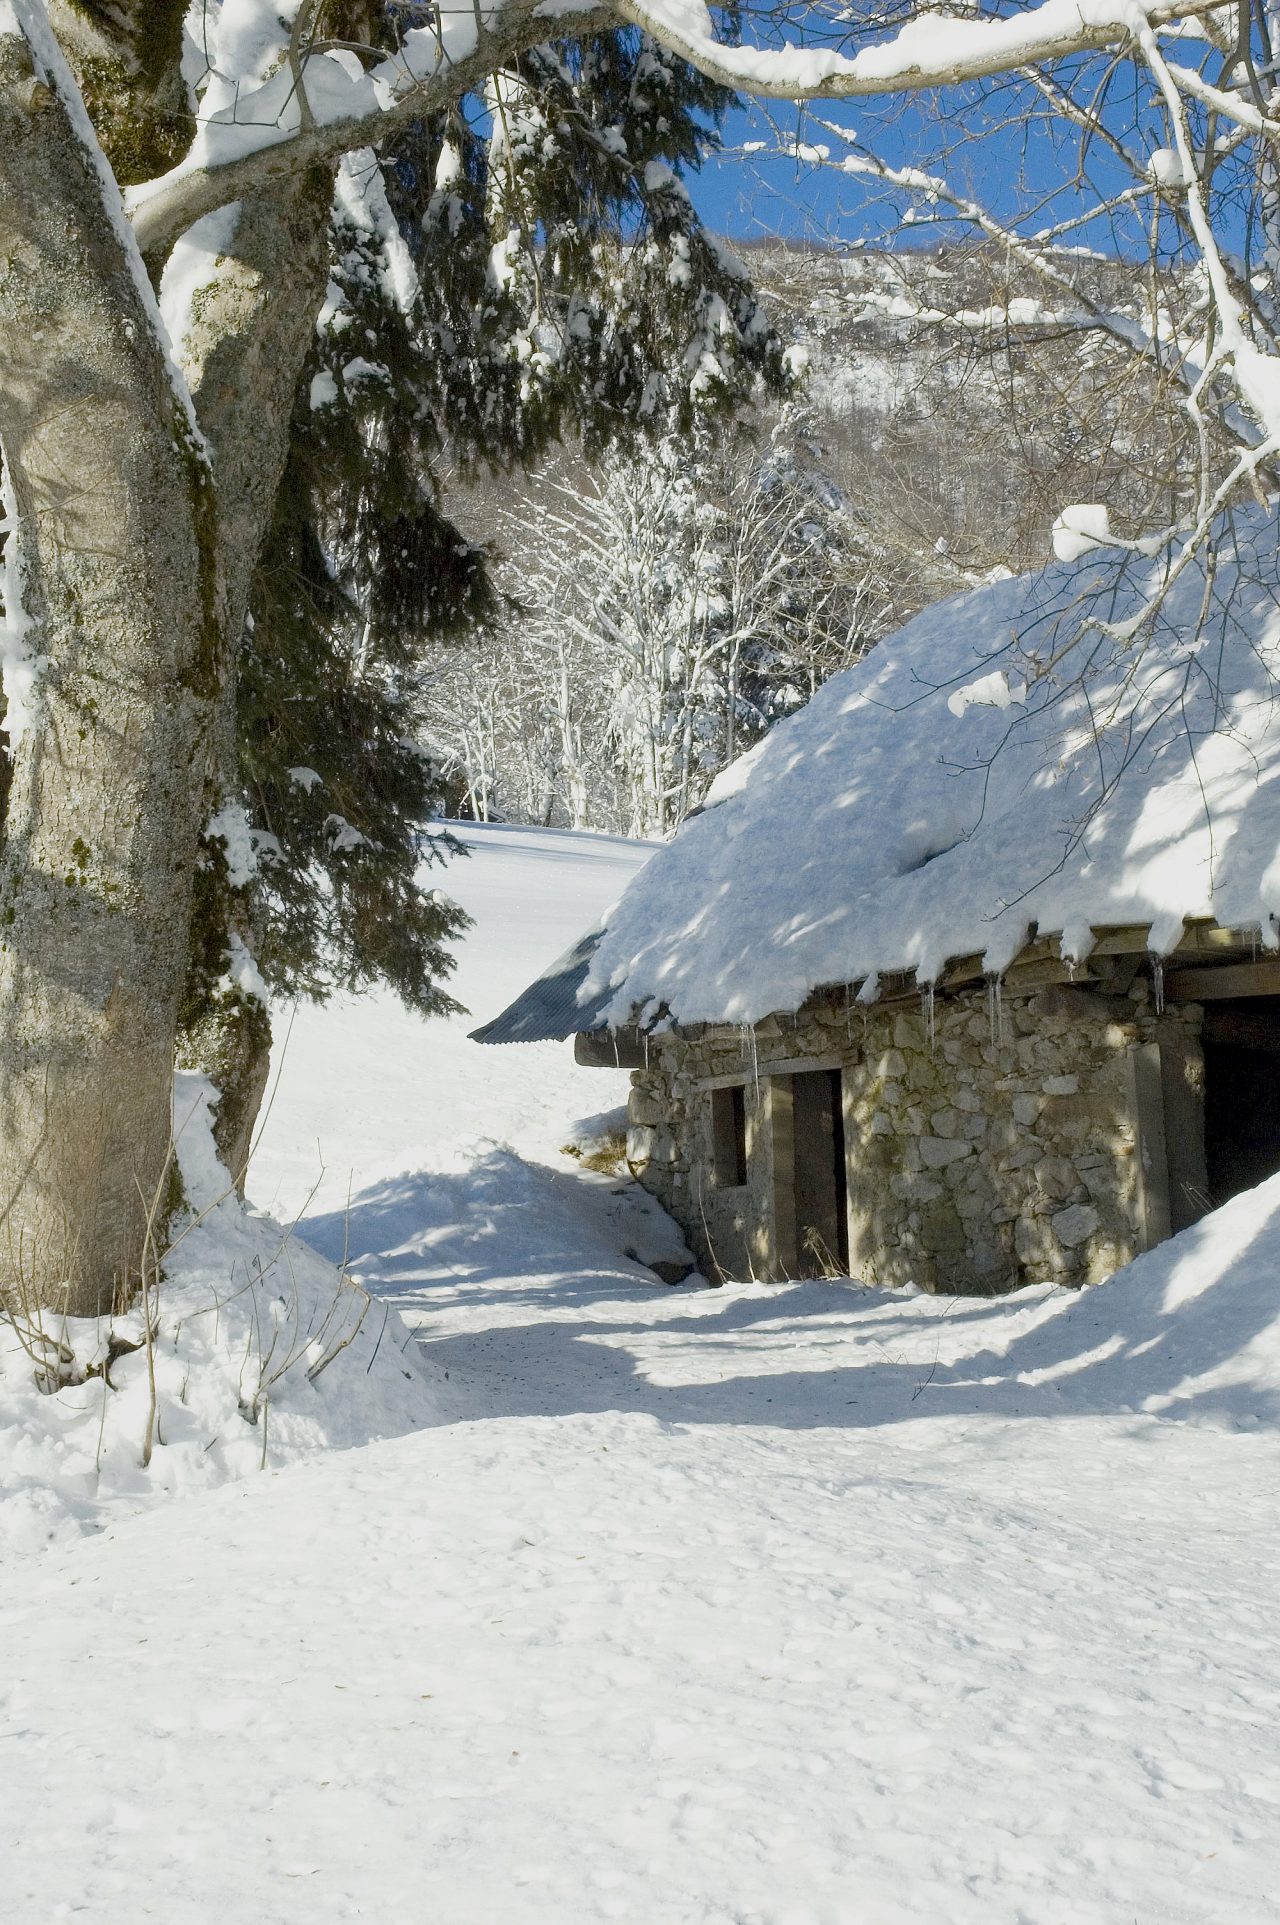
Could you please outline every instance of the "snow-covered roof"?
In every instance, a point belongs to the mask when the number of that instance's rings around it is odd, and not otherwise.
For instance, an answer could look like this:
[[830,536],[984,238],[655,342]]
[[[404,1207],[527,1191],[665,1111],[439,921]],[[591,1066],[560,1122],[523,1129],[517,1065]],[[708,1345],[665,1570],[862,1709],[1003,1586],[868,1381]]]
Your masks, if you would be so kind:
[[980,952],[992,973],[1008,967],[1032,931],[1059,934],[1065,957],[1086,957],[1098,926],[1149,924],[1152,951],[1171,952],[1190,917],[1258,928],[1273,945],[1280,902],[1280,564],[1275,517],[1258,509],[1218,529],[1211,568],[1197,558],[1175,578],[1150,622],[1131,630],[1169,570],[1170,558],[1106,550],[983,587],[926,611],[838,677],[719,778],[707,807],[644,867],[609,915],[578,995],[594,1021],[749,1021],[798,1007],[815,986],[862,981],[870,999],[877,975],[914,969],[920,982],[934,981],[948,959]]

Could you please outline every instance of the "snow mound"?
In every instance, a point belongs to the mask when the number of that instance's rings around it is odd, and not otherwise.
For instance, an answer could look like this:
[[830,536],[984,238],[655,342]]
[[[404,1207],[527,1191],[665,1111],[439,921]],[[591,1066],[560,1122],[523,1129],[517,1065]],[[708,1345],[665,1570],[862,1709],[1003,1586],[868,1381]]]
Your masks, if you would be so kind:
[[353,1273],[381,1299],[390,1299],[416,1327],[458,1291],[470,1303],[492,1307],[505,1283],[518,1278],[517,1295],[552,1288],[569,1298],[583,1288],[593,1300],[602,1282],[608,1294],[637,1301],[636,1286],[652,1285],[658,1264],[697,1277],[682,1232],[651,1195],[629,1176],[608,1176],[562,1159],[559,1168],[527,1160],[508,1146],[490,1141],[438,1151],[430,1168],[411,1169],[381,1180],[352,1197],[348,1207],[307,1219],[306,1234],[315,1247],[333,1257],[346,1253]]
[[715,784],[709,805],[636,875],[608,919],[579,1000],[608,996],[607,1019],[618,1024],[668,1011],[676,1021],[743,1021],[797,1008],[813,988],[913,969],[933,981],[949,957],[981,953],[990,972],[1002,971],[1025,944],[1031,926],[1060,935],[1067,956],[1088,954],[1094,925],[1149,924],[1151,949],[1167,954],[1190,916],[1255,927],[1272,943],[1280,900],[1280,733],[1274,716],[1280,679],[1280,556],[1276,518],[1258,510],[1217,531],[1211,575],[1202,554],[1169,583],[1170,558],[1099,552],[993,584],[927,610],[822,689]]
[[1167,1419],[1208,1423],[1221,1428],[1280,1428],[1280,1179],[1279,1175],[1237,1197],[1071,1302],[1061,1326],[1071,1341],[1066,1345],[1046,1326],[1021,1362],[1031,1382],[1056,1377],[1067,1399],[1082,1395],[1092,1408],[1105,1407],[1109,1401]]
[[152,1313],[150,1359],[142,1306],[100,1321],[45,1317],[39,1331],[20,1320],[0,1322],[0,1554],[37,1551],[55,1540],[77,1536],[160,1500],[289,1463],[330,1448],[349,1448],[421,1428],[437,1418],[433,1386],[398,1315],[272,1219],[248,1210],[236,1199],[213,1146],[208,1112],[214,1091],[203,1077],[176,1078],[175,1128],[189,1216],[176,1226]]
[[[845,1282],[774,1289],[772,1298],[794,1334],[813,1318],[839,1322],[844,1340],[841,1368],[858,1380],[857,1423],[874,1427],[912,1417],[1015,1420],[1028,1424],[1095,1417],[1227,1431],[1280,1431],[1280,1180],[1278,1176],[1231,1201],[1103,1282],[1078,1291],[1040,1284],[994,1299],[941,1297]],[[838,1392],[831,1397],[831,1421],[850,1422]]]

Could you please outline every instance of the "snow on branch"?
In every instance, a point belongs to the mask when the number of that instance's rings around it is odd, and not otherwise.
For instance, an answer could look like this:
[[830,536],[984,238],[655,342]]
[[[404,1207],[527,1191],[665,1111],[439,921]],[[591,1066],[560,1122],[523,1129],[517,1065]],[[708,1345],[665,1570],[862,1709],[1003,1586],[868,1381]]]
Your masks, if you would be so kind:
[[302,0],[280,12],[258,0],[228,0],[217,16],[211,73],[190,151],[171,173],[132,190],[128,201],[139,244],[148,260],[161,261],[180,233],[197,219],[272,180],[385,139],[395,126],[482,84],[487,75],[556,32],[584,36],[630,22],[714,79],[740,92],[774,99],[843,98],[925,90],[986,78],[1077,54],[1135,42],[1156,28],[1192,21],[1215,10],[1216,0],[1049,0],[1005,15],[961,18],[924,10],[905,22],[890,38],[849,55],[829,47],[732,45],[716,40],[702,0],[615,0],[605,7],[580,0],[492,0],[439,8],[430,26],[412,28],[392,56],[316,38],[312,8]]
[[[140,250],[149,263],[161,264],[180,235],[196,220],[272,182],[385,140],[397,127],[482,86],[489,73],[549,37],[548,12],[530,0],[478,4],[439,8],[432,27],[409,30],[399,50],[366,68],[353,48],[317,40],[300,47],[296,21],[269,11],[278,42],[272,49],[265,33],[231,41],[225,29],[214,48],[214,73],[201,104],[195,140],[181,162],[166,175],[129,190],[127,203]],[[570,5],[556,11],[582,35],[617,25],[617,14],[609,7]],[[260,0],[244,0],[240,13],[261,15]],[[264,58],[264,42],[276,58]]]
[[960,18],[934,11],[919,11],[888,39],[850,56],[829,48],[731,46],[714,39],[706,10],[696,0],[616,0],[616,11],[724,86],[763,98],[795,99],[872,97],[907,91],[924,91],[992,77],[1080,53],[1116,47],[1158,26],[1215,11],[1214,0],[1190,0],[1190,4],[1143,4],[1141,0],[1042,0],[1042,4],[1004,15]]

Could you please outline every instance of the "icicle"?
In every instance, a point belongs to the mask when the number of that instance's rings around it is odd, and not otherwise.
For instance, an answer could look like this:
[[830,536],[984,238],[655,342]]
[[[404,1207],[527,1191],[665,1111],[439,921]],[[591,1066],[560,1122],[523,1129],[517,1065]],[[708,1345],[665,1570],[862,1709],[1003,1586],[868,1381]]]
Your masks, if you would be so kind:
[[1164,970],[1163,959],[1158,956],[1152,956],[1152,973],[1155,1002],[1155,1011],[1158,1016],[1164,1014]]
[[986,977],[987,987],[988,1018],[990,1041],[993,1048],[1002,1047],[1006,1040],[1006,1035],[1002,991],[1002,977],[999,972],[993,972]]
[[928,1046],[931,1059],[935,1053],[936,1030],[935,1019],[935,988],[933,982],[928,982],[921,991],[922,1012],[926,1021]]
[[756,1036],[754,1025],[747,1025],[747,1031],[749,1038],[754,1097],[758,1104],[760,1095],[758,1055]]

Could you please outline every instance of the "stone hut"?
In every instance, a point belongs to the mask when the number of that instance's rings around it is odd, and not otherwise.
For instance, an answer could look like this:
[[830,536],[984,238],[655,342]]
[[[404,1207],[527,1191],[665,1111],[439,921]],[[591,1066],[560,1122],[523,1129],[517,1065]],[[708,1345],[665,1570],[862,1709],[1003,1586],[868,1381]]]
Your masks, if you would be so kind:
[[839,1273],[941,1291],[998,1292],[1032,1281],[1092,1282],[1280,1166],[1280,955],[1280,583],[1273,526],[1261,515],[1220,544],[1209,590],[1199,563],[1168,587],[1152,559],[1099,555],[986,587],[925,614],[834,681],[719,780],[703,810],[639,872],[606,921],[476,1036],[489,1042],[575,1035],[578,1060],[632,1069],[627,1150],[633,1170],[680,1222],[708,1272],[740,1278]]

